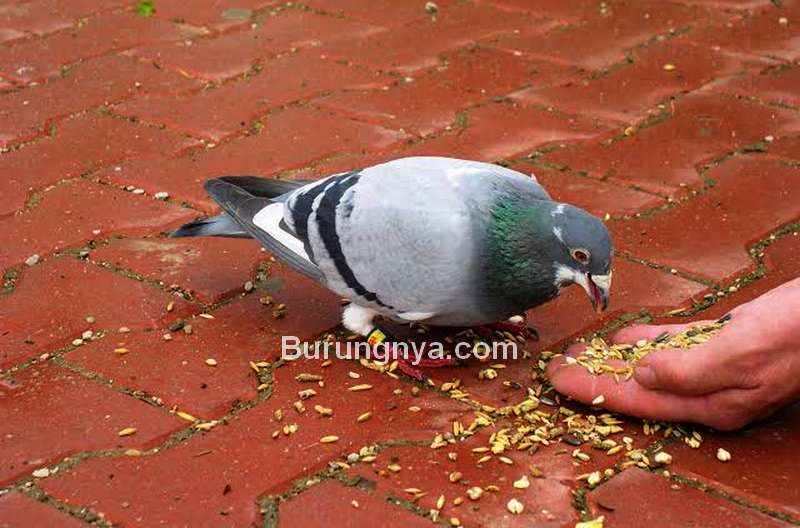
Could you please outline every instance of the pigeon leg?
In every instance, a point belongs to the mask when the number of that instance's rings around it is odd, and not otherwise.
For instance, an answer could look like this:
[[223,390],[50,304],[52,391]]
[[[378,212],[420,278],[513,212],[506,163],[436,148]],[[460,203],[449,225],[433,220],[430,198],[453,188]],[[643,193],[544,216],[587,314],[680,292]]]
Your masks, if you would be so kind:
[[488,338],[492,337],[494,331],[505,332],[509,332],[513,334],[530,334],[533,340],[539,341],[538,331],[533,326],[528,326],[524,319],[521,321],[513,320],[502,321],[486,325],[481,325],[474,330],[483,338]]
[[408,350],[403,351],[393,344],[386,345],[389,361],[397,361],[397,366],[400,371],[409,376],[417,380],[422,380],[426,378],[419,367],[426,368],[436,368],[460,365],[458,359],[451,357],[436,358],[422,357],[425,352],[426,343],[422,343],[420,356],[417,361],[417,356],[409,357]]

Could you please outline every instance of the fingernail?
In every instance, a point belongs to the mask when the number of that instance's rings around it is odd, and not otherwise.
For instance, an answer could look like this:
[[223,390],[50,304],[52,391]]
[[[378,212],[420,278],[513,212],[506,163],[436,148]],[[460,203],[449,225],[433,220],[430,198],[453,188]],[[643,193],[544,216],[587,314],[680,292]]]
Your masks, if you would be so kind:
[[657,380],[655,371],[649,366],[643,365],[637,367],[635,371],[635,377],[638,383],[643,386],[647,388],[657,388]]

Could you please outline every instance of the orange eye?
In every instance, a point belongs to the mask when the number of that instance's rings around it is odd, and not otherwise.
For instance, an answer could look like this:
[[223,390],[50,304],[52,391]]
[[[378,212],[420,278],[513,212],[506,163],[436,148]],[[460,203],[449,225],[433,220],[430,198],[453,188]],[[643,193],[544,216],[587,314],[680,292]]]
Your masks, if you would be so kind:
[[573,259],[582,264],[588,263],[590,259],[590,254],[588,250],[580,248],[571,250],[571,255]]

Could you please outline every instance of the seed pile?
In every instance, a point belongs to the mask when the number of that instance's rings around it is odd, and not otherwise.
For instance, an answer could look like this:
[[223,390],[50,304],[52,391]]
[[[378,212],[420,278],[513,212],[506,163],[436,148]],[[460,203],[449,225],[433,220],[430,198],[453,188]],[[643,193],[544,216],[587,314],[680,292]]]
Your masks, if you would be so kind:
[[[628,467],[665,469],[672,461],[672,456],[652,441],[662,438],[681,441],[697,449],[703,440],[699,432],[679,424],[642,422],[642,431],[631,431],[629,423],[610,413],[586,407],[571,406],[548,384],[545,370],[549,361],[559,355],[543,351],[537,360],[532,361],[529,380],[502,380],[508,376],[505,362],[492,363],[479,353],[480,336],[462,334],[443,340],[451,344],[464,338],[473,342],[475,356],[484,363],[476,375],[478,383],[500,383],[517,393],[516,404],[499,407],[489,406],[473,399],[459,378],[437,384],[429,380],[430,387],[454,399],[470,403],[476,410],[467,420],[453,422],[450,430],[434,435],[429,448],[451,451],[450,447],[473,436],[470,457],[463,463],[483,468],[499,464],[515,472],[510,480],[476,486],[458,471],[452,471],[446,475],[455,497],[451,496],[451,489],[425,490],[420,487],[403,488],[414,504],[424,497],[435,498],[435,509],[429,510],[429,517],[436,522],[447,504],[478,503],[486,493],[499,494],[507,512],[514,515],[524,515],[534,511],[535,505],[526,501],[526,496],[512,497],[507,494],[528,489],[537,478],[547,477],[534,463],[536,458],[521,458],[520,454],[532,455],[549,446],[578,466],[592,465],[577,477],[591,489]],[[600,338],[593,338],[582,355],[568,359],[571,364],[580,365],[593,375],[612,374],[616,379],[632,377],[634,365],[652,351],[667,348],[687,349],[708,341],[721,330],[726,321],[721,320],[711,324],[694,327],[674,336],[663,335],[650,342],[641,341],[633,345],[609,345]],[[317,403],[317,391],[325,388],[323,374],[301,372],[294,379],[307,387],[298,391],[298,399],[289,410],[297,422],[277,424],[271,438],[291,437],[308,416],[329,420],[337,415],[333,409]],[[356,463],[372,464],[376,462],[379,450],[374,446],[366,446],[330,463],[332,467],[347,468]],[[396,379],[397,361],[377,362],[361,358],[362,366]],[[350,371],[347,375],[350,382],[340,389],[352,393],[374,390],[372,385],[361,381],[362,374]],[[403,467],[395,458],[376,473],[388,478],[403,471]],[[499,331],[492,336],[496,340],[524,342],[526,337]],[[319,444],[334,444],[340,441],[339,435],[328,434],[319,438]],[[359,423],[370,420],[374,412],[366,409],[354,419]],[[596,528],[604,526],[601,517],[578,526]],[[269,362],[249,364],[257,375]],[[651,448],[641,448],[642,433],[650,438]],[[721,462],[730,460],[730,454],[721,449],[717,456]],[[460,526],[461,522],[456,516],[445,520],[452,526]],[[274,422],[283,422],[283,411],[275,410]],[[420,387],[415,386],[410,389],[412,397],[420,395]],[[605,402],[599,395],[591,404],[599,406]],[[448,452],[447,457],[454,461],[459,458],[455,452]],[[419,412],[421,407],[409,406],[407,412]],[[337,336],[327,335],[324,341],[335,341]],[[326,368],[333,362],[327,359],[320,367]],[[394,394],[402,394],[402,389],[396,389]]]
[[[633,376],[636,363],[655,350],[673,348],[688,349],[706,342],[716,335],[726,323],[728,319],[722,319],[711,324],[695,326],[673,336],[667,333],[662,334],[652,341],[642,340],[633,345],[629,344],[608,345],[602,338],[598,337],[591,340],[583,353],[575,357],[567,357],[566,362],[570,365],[580,365],[593,375],[611,374],[618,382],[621,375],[626,380]],[[610,363],[623,361],[625,366],[615,366]]]

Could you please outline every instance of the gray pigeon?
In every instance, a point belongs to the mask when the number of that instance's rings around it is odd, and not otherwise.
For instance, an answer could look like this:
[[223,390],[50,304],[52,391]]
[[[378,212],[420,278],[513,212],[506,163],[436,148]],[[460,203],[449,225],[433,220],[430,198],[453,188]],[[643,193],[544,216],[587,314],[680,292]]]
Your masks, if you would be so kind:
[[612,246],[608,231],[600,220],[577,207],[554,201],[536,179],[494,164],[440,157],[408,157],[310,182],[301,182],[250,177],[223,177],[206,181],[205,189],[226,213],[182,226],[173,236],[254,237],[276,257],[352,302],[344,309],[343,324],[348,330],[367,336],[374,328],[373,320],[378,314],[400,322],[420,322],[427,325],[472,326],[497,323],[555,298],[566,285],[580,284],[598,312],[607,307],[610,286]]

